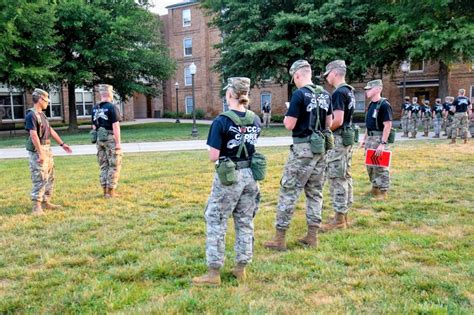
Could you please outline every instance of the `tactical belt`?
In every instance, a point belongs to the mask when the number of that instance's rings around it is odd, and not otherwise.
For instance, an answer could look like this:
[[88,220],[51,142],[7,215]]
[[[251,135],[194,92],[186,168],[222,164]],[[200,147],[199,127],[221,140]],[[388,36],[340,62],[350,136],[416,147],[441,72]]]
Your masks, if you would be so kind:
[[333,135],[341,135],[342,137],[343,130],[342,126],[341,128],[336,129],[338,130],[333,131]]
[[309,143],[310,141],[310,136],[306,136],[308,137],[293,137],[293,144]]
[[376,136],[381,135],[384,133],[381,131],[368,131],[368,135],[371,136]]
[[244,161],[240,161],[234,162],[236,166],[236,168],[237,170],[246,168],[250,168],[251,163],[250,160],[246,160]]

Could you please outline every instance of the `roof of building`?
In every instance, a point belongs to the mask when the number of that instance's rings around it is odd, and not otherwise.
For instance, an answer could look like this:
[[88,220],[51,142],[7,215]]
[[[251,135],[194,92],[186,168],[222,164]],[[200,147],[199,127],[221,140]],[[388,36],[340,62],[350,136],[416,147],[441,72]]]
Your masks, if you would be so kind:
[[185,1],[171,5],[167,6],[166,9],[173,9],[181,7],[185,7],[191,5],[198,4],[199,2],[200,1],[192,0],[187,0]]

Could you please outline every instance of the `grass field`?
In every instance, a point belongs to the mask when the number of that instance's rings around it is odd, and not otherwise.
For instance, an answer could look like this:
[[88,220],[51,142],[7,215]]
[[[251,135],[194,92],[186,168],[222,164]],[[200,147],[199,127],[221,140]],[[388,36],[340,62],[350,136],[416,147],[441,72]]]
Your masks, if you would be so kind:
[[[148,123],[136,125],[130,125],[122,126],[122,142],[148,142],[178,140],[192,140],[191,131],[193,125],[182,123],[180,124],[163,122],[157,123]],[[75,145],[80,144],[90,144],[89,135],[89,130],[80,128],[79,132],[71,133],[66,130],[59,130],[58,132],[62,138],[66,143]],[[18,133],[20,134],[10,136],[9,134],[0,135],[0,148],[17,147],[25,146],[26,133]],[[262,130],[261,136],[267,137],[270,136],[287,136],[291,134],[282,126],[276,126],[271,128]],[[201,124],[197,124],[199,135],[198,139],[207,139],[207,137],[210,125]]]
[[[219,288],[198,288],[190,286],[190,279],[206,271],[204,253],[205,231],[203,213],[213,174],[213,167],[204,151],[171,153],[130,154],[125,156],[119,191],[121,198],[114,200],[102,200],[98,182],[98,167],[94,156],[56,158],[56,191],[54,201],[64,205],[65,209],[39,217],[30,216],[28,164],[26,160],[0,160],[2,179],[0,203],[0,313],[59,314],[70,313],[156,313],[267,314],[348,313],[389,314],[472,314],[474,301],[473,226],[474,184],[473,144],[451,146],[437,141],[399,143],[394,147],[393,182],[389,200],[377,203],[364,195],[370,188],[362,162],[362,151],[357,149],[353,162],[353,175],[355,183],[355,202],[350,218],[353,228],[320,236],[320,247],[315,250],[298,246],[295,239],[305,232],[304,199],[300,200],[289,233],[289,251],[278,254],[263,248],[262,243],[273,235],[274,214],[282,168],[287,156],[287,148],[262,149],[269,159],[268,178],[261,183],[262,203],[256,218],[255,249],[254,261],[249,267],[249,280],[240,285],[229,275],[233,262],[233,224],[229,221],[225,267],[222,271],[223,285]],[[332,213],[326,191],[325,218]]]

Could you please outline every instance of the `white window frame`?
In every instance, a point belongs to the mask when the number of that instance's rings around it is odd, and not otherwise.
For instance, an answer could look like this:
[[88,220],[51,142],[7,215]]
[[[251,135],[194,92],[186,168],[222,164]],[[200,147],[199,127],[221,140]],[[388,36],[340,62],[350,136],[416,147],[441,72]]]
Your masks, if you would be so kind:
[[86,111],[86,104],[84,95],[87,93],[91,93],[92,97],[92,101],[91,103],[93,108],[94,104],[94,93],[92,89],[78,88],[76,88],[75,91],[76,95],[78,93],[82,93],[82,105],[79,105],[76,97],[76,110],[77,117],[83,118],[87,118],[91,117],[92,112],[92,108],[91,110],[91,114],[89,115],[85,115],[87,114],[80,115],[77,113],[78,111],[78,106],[82,106],[83,112],[84,114]]
[[[185,103],[184,101],[185,109],[185,113],[188,114],[192,114],[192,109],[193,105],[192,103],[193,101],[192,96],[185,96]],[[188,109],[188,101],[190,101],[191,103],[191,109],[189,112]]]
[[424,60],[421,61],[422,67],[422,69],[420,70],[411,70],[411,62],[409,62],[409,73],[420,73],[424,72]]
[[[187,65],[184,69],[184,82],[185,86],[192,86],[192,75],[190,73],[189,65],[188,67]],[[187,76],[187,72],[189,72],[189,76]],[[187,80],[188,78],[189,80],[189,81]]]
[[471,85],[470,88],[470,99],[474,98],[474,85]]
[[[3,107],[9,106],[11,113],[11,119],[3,119],[2,117],[2,121],[7,122],[17,122],[24,121],[26,114],[26,105],[25,94],[22,90],[14,88],[10,89],[5,85],[4,84],[0,84],[1,91],[0,92],[2,95],[11,97],[10,98],[10,104],[8,105],[0,105]],[[14,107],[23,107],[23,117],[19,118],[16,118],[15,115],[14,111]],[[13,96],[17,96],[19,95],[23,96],[22,97],[22,104],[13,105]]]
[[[183,41],[183,53],[184,57],[188,57],[192,56],[192,50],[193,46],[192,42],[192,38],[184,38]],[[191,49],[191,54],[187,54],[186,51],[186,41],[190,41],[191,43],[190,47]]]
[[[62,95],[60,87],[53,87],[53,88],[49,90],[49,104],[45,114],[50,119],[54,120],[58,120],[63,118],[63,112]],[[60,108],[60,116],[53,116],[53,109],[52,111],[53,106],[59,106]],[[59,103],[53,103],[53,97],[52,97],[56,92],[59,96]]]
[[272,103],[272,93],[270,92],[261,92],[260,99],[260,109],[263,110],[264,100],[264,96],[270,96],[270,106],[273,106],[271,105]]
[[[187,27],[191,26],[191,9],[183,9],[182,12],[182,21],[183,27]],[[185,14],[185,12],[188,13],[190,14]]]

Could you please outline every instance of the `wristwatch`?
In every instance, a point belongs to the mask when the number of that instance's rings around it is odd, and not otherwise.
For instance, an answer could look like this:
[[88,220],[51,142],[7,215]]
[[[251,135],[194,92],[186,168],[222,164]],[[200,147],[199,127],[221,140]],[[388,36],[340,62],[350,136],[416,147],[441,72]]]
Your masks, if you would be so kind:
[[387,142],[385,141],[381,141],[381,144],[386,145],[387,145]]

